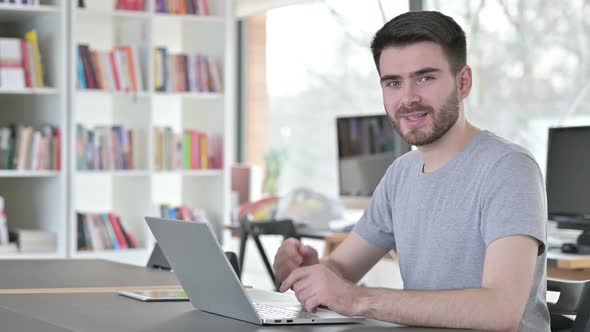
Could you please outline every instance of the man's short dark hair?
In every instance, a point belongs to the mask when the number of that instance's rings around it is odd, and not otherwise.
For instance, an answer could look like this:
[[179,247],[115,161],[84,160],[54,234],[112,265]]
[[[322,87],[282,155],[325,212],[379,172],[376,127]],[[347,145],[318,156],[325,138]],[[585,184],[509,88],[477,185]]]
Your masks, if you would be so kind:
[[391,47],[401,47],[423,41],[433,42],[441,46],[446,55],[452,71],[455,74],[463,68],[466,64],[466,39],[465,34],[461,27],[450,17],[435,11],[412,11],[400,15],[387,22],[374,36],[371,44],[371,48],[374,60],[379,72],[379,62],[381,54],[384,48]]

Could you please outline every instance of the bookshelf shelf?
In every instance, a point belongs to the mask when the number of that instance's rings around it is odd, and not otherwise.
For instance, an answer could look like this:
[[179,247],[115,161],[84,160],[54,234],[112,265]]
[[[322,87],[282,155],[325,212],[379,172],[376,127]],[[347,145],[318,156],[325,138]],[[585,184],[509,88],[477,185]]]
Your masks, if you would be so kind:
[[0,96],[1,94],[12,95],[54,95],[59,93],[59,90],[54,88],[41,88],[29,89],[31,88],[23,89],[12,89],[0,88]]
[[223,175],[223,170],[216,170],[211,169],[213,170],[182,170],[160,171],[155,171],[154,174],[159,175],[177,175],[197,177],[208,177],[219,176]]
[[198,92],[155,92],[154,95],[160,97],[181,97],[189,99],[219,99],[223,98],[224,95],[221,93]]
[[56,253],[26,253],[16,252],[14,253],[1,253],[0,256],[0,260],[29,259],[33,260],[34,259],[54,259],[63,258],[64,256],[60,254]]
[[54,170],[44,171],[29,171],[9,170],[0,170],[0,178],[25,178],[30,177],[28,178],[47,177],[57,177],[62,175],[61,171]]
[[60,7],[56,6],[44,5],[38,5],[34,6],[30,5],[5,5],[0,4],[0,20],[7,22],[13,22],[25,19],[29,19],[41,15],[55,15],[60,14]]
[[153,15],[156,19],[167,20],[179,20],[191,22],[203,22],[220,23],[220,24],[225,22],[224,18],[220,16],[210,15],[197,15],[189,14],[185,15],[175,14],[161,13],[157,13]]
[[75,12],[79,17],[90,18],[112,18],[123,19],[146,20],[150,20],[150,13],[143,11],[117,10],[110,10],[112,11],[104,10],[79,9]]
[[113,91],[94,89],[77,89],[76,93],[81,96],[87,95],[88,96],[93,96],[116,97],[120,97],[141,98],[145,98],[151,95],[147,92],[143,91],[135,92]]
[[88,170],[79,170],[75,172],[79,175],[88,176],[108,176],[131,177],[139,177],[150,176],[152,172],[145,170],[94,170],[96,171]]

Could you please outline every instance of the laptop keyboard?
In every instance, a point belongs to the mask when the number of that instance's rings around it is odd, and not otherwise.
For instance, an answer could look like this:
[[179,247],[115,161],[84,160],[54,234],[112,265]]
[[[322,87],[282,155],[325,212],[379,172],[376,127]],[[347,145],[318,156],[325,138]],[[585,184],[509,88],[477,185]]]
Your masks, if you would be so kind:
[[261,317],[273,319],[283,319],[306,318],[316,318],[317,316],[313,314],[302,311],[288,309],[286,308],[275,306],[263,304],[256,304],[255,302],[254,306],[257,311]]

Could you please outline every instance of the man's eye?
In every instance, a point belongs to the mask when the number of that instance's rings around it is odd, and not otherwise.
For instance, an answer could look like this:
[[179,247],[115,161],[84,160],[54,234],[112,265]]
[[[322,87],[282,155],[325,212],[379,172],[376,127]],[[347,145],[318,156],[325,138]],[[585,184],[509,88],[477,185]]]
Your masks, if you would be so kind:
[[429,81],[434,79],[434,77],[430,76],[423,76],[425,77],[421,77],[418,82],[422,83],[423,82]]
[[396,87],[400,85],[399,81],[391,81],[387,83],[386,86],[389,87]]

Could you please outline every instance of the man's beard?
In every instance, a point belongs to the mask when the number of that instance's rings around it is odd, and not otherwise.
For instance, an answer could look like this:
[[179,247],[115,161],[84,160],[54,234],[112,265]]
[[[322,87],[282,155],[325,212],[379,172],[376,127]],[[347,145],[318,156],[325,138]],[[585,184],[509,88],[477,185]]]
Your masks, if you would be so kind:
[[[459,103],[456,89],[450,95],[439,111],[437,112],[430,106],[419,105],[412,108],[401,107],[393,117],[388,113],[388,118],[400,136],[410,145],[421,146],[430,144],[441,138],[455,123],[459,116]],[[428,113],[432,118],[433,127],[432,131],[428,131],[428,128],[412,128],[409,132],[405,133],[401,130],[401,118],[406,115],[414,112],[421,113]]]

